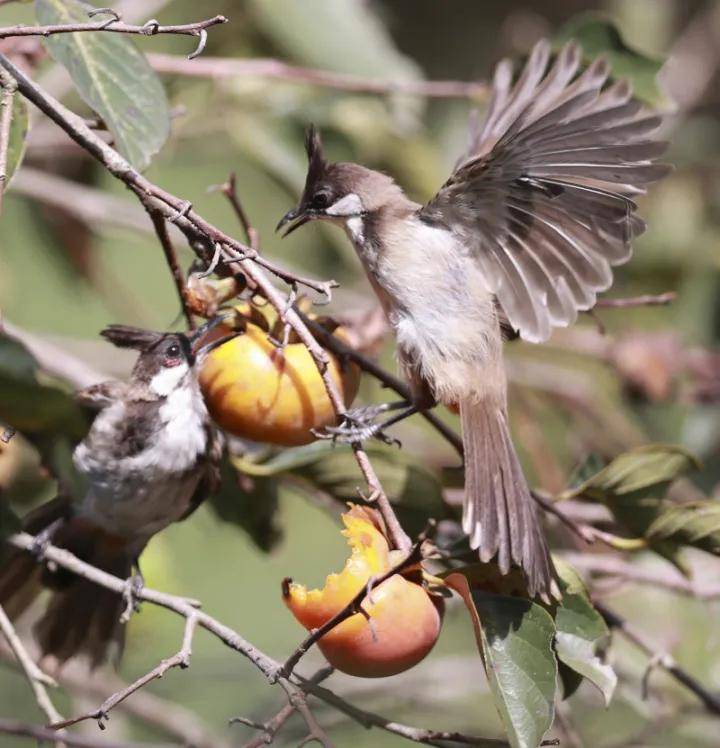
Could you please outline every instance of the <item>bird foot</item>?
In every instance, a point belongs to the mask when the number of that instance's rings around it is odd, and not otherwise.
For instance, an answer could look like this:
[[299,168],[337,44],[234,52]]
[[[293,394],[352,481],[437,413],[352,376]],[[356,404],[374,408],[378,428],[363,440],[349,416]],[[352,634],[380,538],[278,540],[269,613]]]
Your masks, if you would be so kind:
[[126,579],[122,596],[125,602],[125,607],[119,621],[124,624],[128,622],[133,614],[140,611],[140,596],[145,585],[143,576],[138,572]]
[[46,552],[51,543],[53,538],[59,527],[63,524],[64,520],[62,518],[54,521],[41,531],[36,534],[32,541],[28,551],[35,559],[38,563],[42,563],[45,559]]
[[376,423],[375,420],[383,413],[387,411],[387,405],[371,405],[353,409],[347,412],[338,426],[330,426],[315,435],[322,439],[330,439],[334,442],[349,444],[360,443],[375,438],[386,444],[402,446],[399,440],[390,436],[385,433],[383,423]]

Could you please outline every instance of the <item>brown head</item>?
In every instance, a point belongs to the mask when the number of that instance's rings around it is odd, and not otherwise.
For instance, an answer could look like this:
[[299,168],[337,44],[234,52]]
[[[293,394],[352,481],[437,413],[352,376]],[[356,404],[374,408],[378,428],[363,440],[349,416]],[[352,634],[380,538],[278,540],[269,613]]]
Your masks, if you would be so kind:
[[276,231],[289,224],[284,237],[309,221],[319,219],[343,221],[375,212],[397,201],[405,202],[404,193],[389,176],[353,163],[332,163],[325,160],[319,133],[312,124],[307,131],[305,146],[308,158],[308,170],[304,191],[297,207],[289,211],[280,221]]
[[169,391],[182,384],[198,362],[201,362],[208,353],[234,336],[226,336],[201,346],[196,346],[204,335],[223,321],[223,317],[215,317],[193,332],[187,334],[180,332],[163,333],[124,325],[110,325],[99,333],[106,339],[118,347],[135,349],[141,352],[132,371],[133,380],[153,386],[159,395],[168,395]]

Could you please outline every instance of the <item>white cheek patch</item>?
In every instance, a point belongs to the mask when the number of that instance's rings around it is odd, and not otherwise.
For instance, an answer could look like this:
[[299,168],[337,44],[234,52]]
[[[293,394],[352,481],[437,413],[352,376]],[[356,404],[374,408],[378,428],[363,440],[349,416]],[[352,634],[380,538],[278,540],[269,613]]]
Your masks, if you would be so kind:
[[173,391],[187,374],[189,370],[188,364],[184,362],[180,364],[169,368],[164,368],[153,377],[150,383],[150,387],[157,395],[165,397]]
[[359,196],[355,193],[351,193],[346,195],[327,208],[326,215],[343,217],[348,216],[358,216],[364,212],[363,206]]
[[346,219],[346,227],[352,241],[359,245],[364,244],[364,225],[362,217],[358,216],[353,216]]

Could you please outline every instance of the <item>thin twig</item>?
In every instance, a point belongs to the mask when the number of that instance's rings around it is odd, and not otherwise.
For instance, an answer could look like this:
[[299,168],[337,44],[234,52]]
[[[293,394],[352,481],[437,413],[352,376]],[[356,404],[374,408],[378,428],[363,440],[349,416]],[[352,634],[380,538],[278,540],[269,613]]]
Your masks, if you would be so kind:
[[257,251],[259,251],[260,239],[258,232],[251,223],[237,193],[237,184],[235,172],[231,172],[226,183],[222,184],[220,188],[223,195],[228,199],[244,231],[248,244]]
[[57,683],[49,676],[42,671],[32,659],[23,645],[3,607],[0,604],[0,628],[23,671],[35,697],[37,704],[50,723],[56,722],[63,719],[55,707],[50,698],[45,686],[57,687]]
[[[350,617],[363,612],[362,603],[370,594],[371,590],[379,586],[389,578],[420,562],[422,558],[422,545],[428,537],[428,532],[432,526],[422,533],[403,558],[384,573],[376,578],[372,577],[364,587],[340,610],[320,627],[313,629],[287,659],[278,674],[279,677],[289,677],[300,660],[309,649],[331,630]],[[284,587],[288,584],[290,580],[285,580]]]
[[[651,658],[649,668],[660,667],[670,674],[673,678],[683,685],[700,699],[709,712],[720,715],[720,696],[709,691],[695,678],[680,666],[669,653],[658,651],[646,637],[638,631],[621,616],[595,599],[592,603],[605,620],[608,626],[621,632],[625,638]],[[647,673],[643,685],[647,687]]]
[[0,98],[0,214],[2,210],[4,194],[8,179],[8,161],[9,141],[12,121],[14,97],[17,90],[17,83],[10,73],[4,70],[0,70],[0,87],[1,91]]
[[[243,745],[242,748],[260,748],[271,743],[290,717],[296,712],[296,705],[289,699],[274,716],[262,723],[242,717],[237,717],[230,720],[230,724],[239,723],[259,731],[258,735]],[[319,684],[332,674],[334,670],[331,666],[316,672],[308,681],[314,685]]]
[[316,86],[354,93],[385,94],[399,93],[425,97],[481,99],[488,95],[489,87],[486,82],[402,80],[386,81],[354,75],[291,65],[281,60],[256,58],[250,59],[207,57],[190,64],[182,57],[167,54],[155,53],[147,56],[154,70],[162,73],[218,79],[223,78],[255,77]]
[[[149,725],[155,730],[165,734],[183,745],[191,745],[197,748],[230,748],[230,742],[220,737],[207,727],[196,713],[181,705],[147,690],[139,690],[134,694],[132,699],[126,700],[116,707],[123,713]],[[96,671],[89,677],[81,661],[65,663],[58,676],[59,685],[75,696],[81,696],[100,701],[105,699],[108,693],[122,691],[128,684],[116,675],[106,669]],[[8,646],[0,646],[0,659],[3,663],[19,668],[17,661]]]
[[574,566],[591,574],[596,574],[620,579],[637,584],[646,585],[654,589],[660,588],[683,595],[705,600],[715,600],[720,599],[720,584],[709,584],[701,585],[694,581],[683,576],[673,568],[664,568],[660,570],[648,569],[614,555],[602,554],[564,553],[563,557]]
[[128,24],[113,18],[95,22],[69,24],[41,25],[34,26],[28,25],[19,25],[7,27],[0,27],[0,39],[12,37],[41,36],[46,37],[57,34],[88,32],[107,32],[150,36],[162,34],[200,36],[202,31],[214,26],[226,23],[228,19],[220,14],[202,21],[187,24],[177,25],[160,25],[156,22],[150,21],[143,25]]
[[49,743],[57,745],[61,742],[69,748],[176,748],[175,744],[169,744],[126,742],[109,742],[90,737],[77,735],[73,736],[61,735],[49,728],[24,723],[18,720],[8,719],[0,717],[0,734],[31,738],[42,744]]
[[299,748],[311,742],[317,742],[325,748],[334,748],[334,745],[317,721],[308,706],[305,693],[295,687],[287,681],[281,679],[280,684],[286,693],[289,702],[301,716],[305,723],[308,730],[308,734],[298,745]]
[[188,304],[188,293],[185,278],[178,262],[178,259],[167,229],[166,219],[160,212],[148,210],[155,232],[160,243],[177,290],[182,310],[187,322],[188,328],[193,331],[196,327],[192,312]]
[[[363,710],[355,706],[333,692],[322,686],[310,684],[307,679],[297,676],[297,680],[308,693],[325,702],[366,728],[376,727],[414,742],[422,744],[435,745],[445,745],[449,742],[464,745],[478,746],[482,748],[509,748],[509,744],[505,741],[475,736],[453,731],[441,731],[415,727],[390,720],[374,713]],[[542,745],[557,745],[557,740],[543,741]]]
[[175,667],[185,668],[189,667],[192,650],[192,640],[198,620],[198,613],[190,613],[186,618],[181,649],[175,655],[160,662],[156,667],[121,690],[113,694],[102,703],[99,708],[85,714],[66,720],[56,721],[50,726],[55,730],[60,730],[90,719],[96,719],[101,730],[105,728],[105,722],[109,720],[109,712],[120,703],[153,680],[161,678],[169,670]]

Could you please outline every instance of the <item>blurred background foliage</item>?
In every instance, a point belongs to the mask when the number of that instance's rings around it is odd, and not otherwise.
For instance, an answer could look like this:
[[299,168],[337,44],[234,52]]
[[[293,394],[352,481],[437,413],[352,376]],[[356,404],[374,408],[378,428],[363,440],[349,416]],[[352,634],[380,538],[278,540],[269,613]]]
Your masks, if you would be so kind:
[[[720,179],[719,4],[692,0],[507,0],[500,2],[409,0],[208,0],[200,5],[189,0],[119,1],[126,20],[184,23],[221,12],[232,22],[211,31],[205,57],[276,58],[302,66],[392,80],[448,79],[485,81],[499,56],[523,55],[540,36],[560,37],[581,11],[603,12],[615,21],[627,44],[649,58],[669,58],[660,75],[665,103],[677,102],[668,130],[675,173],[641,201],[650,229],[637,243],[634,261],[617,271],[612,296],[678,291],[671,306],[597,311],[606,335],[589,315],[541,348],[515,342],[508,345],[514,425],[531,483],[553,494],[567,487],[571,473],[591,455],[606,459],[648,440],[680,443],[695,452],[704,466],[682,490],[717,498],[720,481]],[[146,173],[152,180],[191,201],[199,213],[231,233],[238,231],[229,206],[211,186],[225,182],[230,170],[237,172],[239,193],[270,257],[306,273],[341,282],[330,310],[367,330],[374,302],[346,237],[331,228],[317,225],[282,242],[271,232],[278,219],[294,202],[305,178],[303,131],[310,120],[321,127],[332,159],[352,159],[389,172],[419,201],[429,198],[446,177],[463,146],[468,114],[483,99],[428,99],[403,94],[369,95],[251,76],[210,79],[164,73],[163,80],[174,115],[171,136]],[[124,376],[132,361],[96,338],[102,326],[113,321],[166,330],[179,322],[173,283],[144,213],[119,184],[88,159],[52,123],[33,112],[25,159],[7,194],[0,232],[0,306],[4,320],[68,350],[105,375]],[[250,475],[249,483],[152,540],[144,560],[145,577],[151,587],[202,599],[205,609],[281,660],[303,634],[280,602],[280,580],[287,575],[314,584],[342,565],[346,551],[325,495],[300,483]],[[450,607],[438,648],[419,667],[393,680],[363,681],[335,674],[331,686],[360,705],[410,723],[501,736],[468,621],[460,606]],[[574,730],[586,746],[716,746],[718,727],[695,700],[661,672],[653,673],[649,699],[640,696],[645,659],[616,640],[610,654],[621,682],[608,712],[597,693],[585,684],[567,703]],[[235,714],[264,718],[280,703],[280,696],[244,661],[201,632],[197,637],[191,670],[173,672],[149,690],[199,714],[224,744],[240,744],[249,737],[245,727],[224,725]],[[717,603],[675,598],[663,590],[625,586],[611,591],[613,604],[709,687],[720,690],[720,609]],[[396,432],[418,467],[404,469],[404,458],[389,460],[393,493],[414,507],[436,503],[440,474],[458,462],[452,450],[416,417]],[[147,604],[132,620],[120,675],[132,679],[178,648],[181,621]],[[0,488],[20,513],[54,493],[54,483],[39,473],[37,451],[20,435],[0,452]],[[34,722],[34,706],[22,676],[5,667],[0,672],[1,712]],[[37,60],[36,79],[78,111],[88,112],[58,66],[44,56]],[[334,492],[347,496],[361,480],[353,464],[336,455],[319,464]],[[343,722],[332,729],[339,745],[395,746],[403,740]],[[154,36],[136,43],[162,69],[161,55],[187,55],[192,39]],[[161,734],[116,710],[107,735],[135,739],[160,738]],[[2,348],[0,394],[6,402],[21,395],[6,362],[17,358]],[[46,417],[71,419],[71,432],[81,427],[58,399],[51,413],[38,401],[28,433]],[[12,3],[0,7],[0,25],[32,20],[28,5]],[[394,367],[391,342],[364,341],[390,370]],[[68,715],[99,701],[97,694],[58,701]],[[366,376],[360,400],[382,400],[386,394]],[[666,561],[641,555],[637,563],[664,570]],[[328,728],[339,716],[318,708],[317,714]],[[277,743],[293,745],[291,732],[282,734]],[[182,248],[181,262],[189,267],[192,253]],[[322,659],[312,652],[304,671]],[[21,379],[34,373],[28,368],[14,372]],[[250,534],[237,531],[238,516]]]

